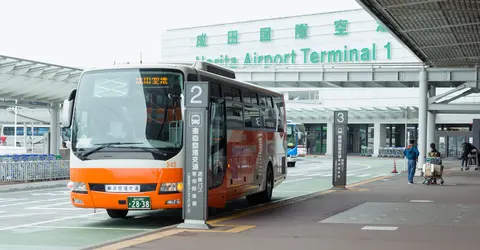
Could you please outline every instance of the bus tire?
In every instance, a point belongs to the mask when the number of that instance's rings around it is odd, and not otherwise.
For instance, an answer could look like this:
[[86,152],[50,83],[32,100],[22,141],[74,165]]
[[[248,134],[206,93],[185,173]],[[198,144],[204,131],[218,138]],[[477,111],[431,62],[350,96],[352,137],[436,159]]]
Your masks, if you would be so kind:
[[254,194],[246,197],[247,201],[252,205],[263,203],[266,203],[271,201],[273,191],[274,181],[273,167],[272,166],[270,162],[267,168],[265,190],[259,193]]
[[110,215],[108,216],[115,219],[118,218],[126,218],[127,214],[128,214],[128,210],[120,210],[108,209],[106,210],[108,215]]

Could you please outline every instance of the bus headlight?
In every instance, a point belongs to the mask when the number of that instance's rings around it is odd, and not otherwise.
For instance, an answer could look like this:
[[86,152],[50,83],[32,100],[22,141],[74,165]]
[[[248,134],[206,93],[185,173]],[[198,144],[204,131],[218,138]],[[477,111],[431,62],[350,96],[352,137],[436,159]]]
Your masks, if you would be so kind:
[[85,183],[81,182],[69,182],[67,185],[67,186],[72,192],[81,193],[87,193],[87,188]]
[[182,192],[183,190],[183,183],[181,182],[172,182],[168,183],[161,183],[161,184],[160,188],[159,193],[173,193]]

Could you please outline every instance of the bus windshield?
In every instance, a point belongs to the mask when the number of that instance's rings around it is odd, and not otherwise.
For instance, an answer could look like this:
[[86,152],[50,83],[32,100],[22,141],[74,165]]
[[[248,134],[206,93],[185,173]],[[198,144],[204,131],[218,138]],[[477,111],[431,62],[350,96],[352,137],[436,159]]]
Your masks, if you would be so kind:
[[[135,158],[142,157],[166,160],[177,154],[182,146],[182,131],[181,96],[183,85],[183,74],[179,71],[156,69],[140,69],[119,69],[85,72],[80,81],[78,87],[72,127],[72,151],[82,159],[104,159],[93,152],[108,154],[108,159],[125,159],[132,158],[131,153],[136,153]],[[86,152],[90,152],[87,157],[81,157]],[[141,154],[137,152],[148,152]]]

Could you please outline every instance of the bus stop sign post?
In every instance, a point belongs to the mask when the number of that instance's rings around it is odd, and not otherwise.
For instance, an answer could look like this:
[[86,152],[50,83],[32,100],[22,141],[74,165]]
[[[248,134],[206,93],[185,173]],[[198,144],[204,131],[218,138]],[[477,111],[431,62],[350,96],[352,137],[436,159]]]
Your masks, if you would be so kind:
[[212,227],[206,223],[208,216],[208,157],[208,118],[209,82],[185,82],[185,118],[184,133],[185,163],[183,171],[183,183],[184,185],[182,205],[183,209],[183,218],[184,222],[177,226],[178,228],[195,229],[209,229]]
[[345,189],[346,185],[347,161],[347,135],[348,115],[348,111],[334,111],[334,127],[333,160],[333,171],[332,180],[334,189]]

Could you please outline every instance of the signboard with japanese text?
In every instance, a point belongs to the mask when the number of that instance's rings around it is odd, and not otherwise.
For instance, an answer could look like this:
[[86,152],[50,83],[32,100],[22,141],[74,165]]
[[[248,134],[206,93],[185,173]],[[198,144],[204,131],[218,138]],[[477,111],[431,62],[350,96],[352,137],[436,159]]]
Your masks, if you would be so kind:
[[348,116],[348,111],[334,111],[334,126],[333,161],[333,172],[332,181],[333,187],[337,187],[344,188],[346,185],[347,163],[347,152]]
[[207,164],[208,146],[208,108],[209,86],[208,82],[186,82],[185,87],[185,121],[184,138],[185,146],[185,163],[183,175],[184,188],[183,195],[183,218],[186,222],[178,226],[181,228],[208,228],[206,222],[208,214],[207,212],[208,188],[207,180],[208,170]]

